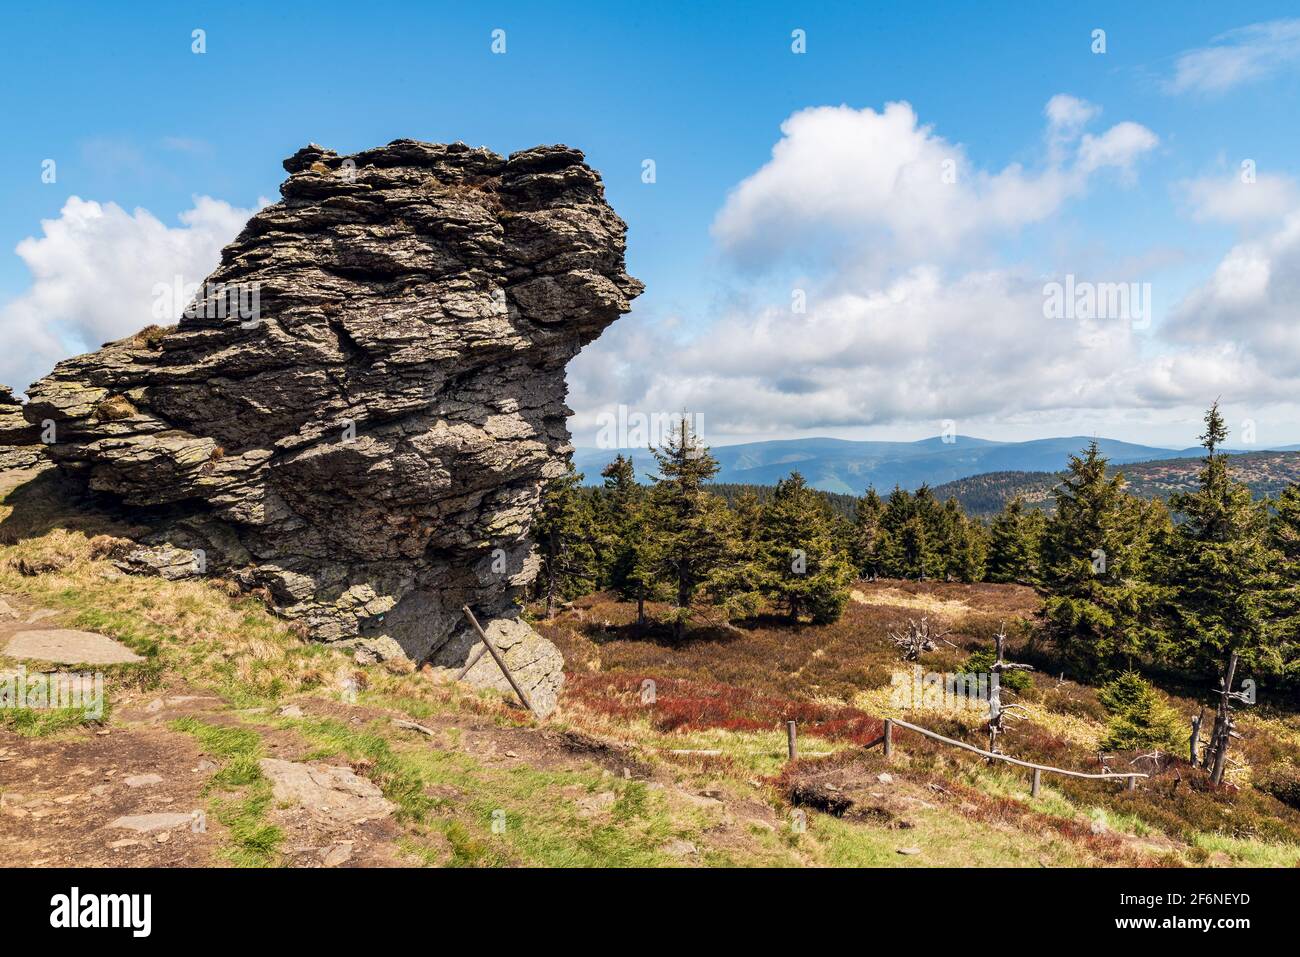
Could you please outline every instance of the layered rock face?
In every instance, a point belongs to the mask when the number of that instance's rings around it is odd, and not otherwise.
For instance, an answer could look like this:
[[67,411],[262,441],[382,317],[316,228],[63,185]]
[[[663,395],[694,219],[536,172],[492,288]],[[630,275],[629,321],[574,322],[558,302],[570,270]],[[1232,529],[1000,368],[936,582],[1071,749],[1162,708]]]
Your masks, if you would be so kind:
[[26,420],[23,411],[23,404],[14,397],[12,388],[0,384],[0,471],[34,468],[46,461],[43,448],[40,443],[40,428]]
[[462,662],[473,642],[460,610],[465,603],[509,648],[506,657],[544,707],[558,689],[559,653],[516,620],[516,599],[537,572],[526,535],[542,481],[561,473],[568,446],[565,363],[628,308],[642,286],[624,271],[625,225],[604,201],[602,184],[576,149],[543,146],[503,158],[487,150],[401,140],[346,158],[312,144],[288,159],[282,201],[253,216],[176,328],[144,332],[63,363],[28,390],[27,421],[54,420],[57,435],[47,451],[60,469],[134,507],[158,531],[125,561],[169,575],[220,574],[267,590],[280,613],[305,623],[314,636],[450,666]]

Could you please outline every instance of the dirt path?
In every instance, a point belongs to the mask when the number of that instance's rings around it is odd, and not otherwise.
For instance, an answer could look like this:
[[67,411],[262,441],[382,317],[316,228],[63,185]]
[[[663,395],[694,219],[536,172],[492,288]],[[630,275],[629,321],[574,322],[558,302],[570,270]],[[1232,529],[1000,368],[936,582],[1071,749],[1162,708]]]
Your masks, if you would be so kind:
[[[211,786],[224,761],[220,755],[206,752],[197,738],[175,728],[174,721],[189,718],[217,728],[256,729],[264,758],[319,769],[330,767],[363,776],[373,771],[365,760],[313,759],[314,746],[292,729],[277,726],[278,712],[264,709],[238,710],[222,698],[167,678],[163,687],[149,692],[131,692],[116,700],[106,727],[84,726],[41,739],[0,730],[0,837],[6,866],[225,866],[231,835],[212,806],[227,793]],[[442,714],[414,721],[402,714],[308,696],[280,708],[295,717],[322,719],[350,726],[367,726],[378,720],[393,723],[393,738],[412,746],[461,753],[487,769],[586,773],[590,777],[644,782],[672,803],[703,814],[713,822],[701,847],[678,841],[683,863],[693,863],[705,849],[722,850],[745,841],[749,827],[777,828],[781,822],[766,803],[683,786],[675,769],[652,766],[632,751],[580,732],[552,728],[503,726],[488,715]],[[390,813],[360,822],[333,819],[315,808],[276,798],[267,819],[284,833],[277,860],[285,866],[389,866],[428,863],[401,846],[409,830]],[[607,815],[610,792],[574,788],[571,797],[596,826]],[[443,801],[473,800],[474,794],[444,786],[429,795]],[[124,818],[147,830],[137,831],[121,825]]]

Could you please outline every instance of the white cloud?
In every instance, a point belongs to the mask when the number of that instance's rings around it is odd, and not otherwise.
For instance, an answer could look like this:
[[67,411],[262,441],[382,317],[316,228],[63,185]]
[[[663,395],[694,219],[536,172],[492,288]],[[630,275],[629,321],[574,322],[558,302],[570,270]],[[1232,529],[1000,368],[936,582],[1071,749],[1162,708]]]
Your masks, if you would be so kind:
[[1101,112],[1099,107],[1086,101],[1068,94],[1055,94],[1044,108],[1051,127],[1063,129],[1077,129],[1087,124]]
[[1047,218],[1086,187],[1090,174],[1108,166],[1129,172],[1137,158],[1158,144],[1156,134],[1133,122],[1120,123],[1099,136],[1080,135],[1083,125],[1098,114],[1095,105],[1060,94],[1047,104],[1049,161],[1035,172],[1014,163],[996,172],[981,171],[969,161],[963,148],[947,141],[920,123],[909,103],[889,103],[881,112],[844,106],[807,108],[787,117],[770,161],[735,187],[714,222],[713,233],[724,249],[749,262],[765,262],[797,250],[814,253],[847,241],[867,255],[887,249],[897,262],[926,257],[934,262],[963,247],[972,237],[1018,228]]
[[[1141,339],[1121,320],[1054,320],[1043,317],[1042,277],[1007,269],[973,271],[948,281],[936,266],[916,267],[881,288],[858,291],[811,290],[806,314],[793,314],[788,305],[725,317],[687,342],[656,334],[651,322],[632,317],[621,321],[570,365],[578,433],[590,427],[597,412],[623,404],[648,411],[704,412],[710,433],[741,435],[901,423],[936,423],[945,418],[969,419],[1086,409],[1113,409],[1166,401],[1170,388],[1154,380],[1141,355]],[[1200,401],[1194,380],[1183,376],[1177,388]]]
[[1090,173],[1103,168],[1112,167],[1129,173],[1138,157],[1154,148],[1158,143],[1158,138],[1149,129],[1131,121],[1124,121],[1112,127],[1100,136],[1085,134],[1080,143],[1077,168],[1084,173]]
[[[60,359],[132,333],[151,323],[155,283],[172,283],[177,275],[187,283],[201,282],[219,263],[221,249],[235,237],[253,212],[207,197],[197,197],[193,208],[179,215],[180,226],[169,227],[142,208],[129,213],[116,204],[87,201],[75,196],[68,198],[58,218],[42,221],[42,236],[23,239],[15,249],[32,274],[32,285],[26,292],[0,308],[0,335],[7,347],[0,355],[0,381],[21,390],[51,369]],[[186,304],[178,303],[174,319]]]
[[1177,58],[1173,76],[1166,82],[1166,89],[1173,93],[1219,94],[1300,63],[1300,19],[1279,19],[1238,28],[1214,37],[1209,46],[1186,51]]
[[[813,248],[805,314],[794,311],[769,272],[769,307],[749,305],[763,287],[750,285],[730,312],[687,338],[641,315],[622,320],[571,365],[577,433],[590,428],[596,414],[622,403],[643,411],[705,413],[707,437],[806,433],[911,424],[933,430],[943,418],[990,422],[1133,421],[1156,414],[1191,423],[1216,395],[1254,410],[1291,401],[1300,383],[1300,343],[1288,311],[1300,298],[1300,216],[1264,239],[1241,243],[1223,259],[1212,280],[1177,304],[1169,321],[1140,334],[1122,320],[1050,320],[1043,315],[1045,277],[1016,266],[958,267],[944,253],[980,233],[1049,217],[1103,168],[1125,173],[1157,144],[1155,134],[1135,123],[1121,122],[1094,136],[1083,131],[1100,109],[1063,94],[1046,106],[1048,165],[1034,174],[1014,165],[994,174],[971,173],[945,193],[930,175],[944,158],[962,155],[899,103],[879,113],[839,107],[800,111],[787,120],[770,162],[736,187],[714,223],[722,247],[771,268],[820,227],[838,238],[874,235],[898,264],[892,270],[867,272],[831,242]],[[1262,176],[1244,196],[1228,183],[1209,179],[1183,185],[1197,217],[1234,221],[1252,218],[1292,195],[1289,180]],[[1114,260],[1080,281],[1140,282],[1142,269]]]
[[1253,182],[1246,182],[1238,175],[1227,177],[1208,176],[1181,182],[1176,187],[1189,205],[1193,218],[1198,221],[1223,223],[1242,227],[1260,223],[1276,222],[1300,204],[1300,196],[1294,180],[1287,176],[1274,174],[1259,174]]
[[1202,349],[1229,349],[1248,358],[1254,373],[1235,385],[1234,392],[1250,390],[1260,394],[1295,393],[1300,384],[1300,338],[1296,326],[1296,303],[1300,301],[1300,209],[1294,208],[1274,231],[1238,243],[1226,254],[1208,280],[1190,293],[1170,314],[1164,331],[1171,341]]

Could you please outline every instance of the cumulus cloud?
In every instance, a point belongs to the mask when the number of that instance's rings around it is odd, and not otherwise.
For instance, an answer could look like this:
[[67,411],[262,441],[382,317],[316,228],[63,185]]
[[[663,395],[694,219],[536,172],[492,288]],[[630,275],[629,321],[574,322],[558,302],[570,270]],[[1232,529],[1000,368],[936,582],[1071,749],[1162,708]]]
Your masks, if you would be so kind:
[[1226,32],[1213,38],[1210,45],[1184,52],[1177,58],[1173,74],[1166,83],[1166,89],[1173,93],[1220,94],[1242,85],[1295,66],[1300,60],[1300,19],[1292,18],[1253,24]]
[[[976,270],[945,257],[946,250],[981,232],[1007,231],[1054,214],[1102,168],[1125,174],[1158,143],[1154,133],[1135,123],[1121,122],[1093,135],[1084,131],[1101,113],[1093,104],[1062,94],[1045,106],[1048,163],[1032,174],[1019,166],[982,174],[902,103],[881,111],[821,108],[797,112],[784,125],[770,162],[732,191],[714,224],[722,248],[771,268],[819,228],[839,238],[873,234],[897,257],[891,269],[866,273],[828,243],[805,282],[806,312],[794,310],[772,281],[774,305],[753,307],[756,286],[735,297],[732,309],[687,337],[646,315],[625,318],[570,366],[576,432],[590,428],[597,414],[623,403],[643,411],[704,413],[707,436],[754,436],[902,424],[934,426],[944,418],[992,422],[1133,419],[1157,412],[1193,421],[1215,395],[1228,402],[1289,403],[1300,380],[1300,344],[1285,310],[1300,297],[1300,217],[1269,235],[1240,244],[1224,258],[1210,281],[1174,306],[1171,319],[1146,331],[1120,319],[1049,319],[1043,313],[1045,277],[1026,267],[1004,264]],[[1197,218],[1241,223],[1290,200],[1292,185],[1279,177],[1262,177],[1242,195],[1224,178],[1184,183],[1183,188]],[[935,185],[943,160],[956,156],[966,172],[945,191]],[[1115,262],[1105,276],[1078,276],[1079,281],[1138,280]]]
[[[0,336],[8,347],[0,355],[0,381],[22,390],[61,359],[133,333],[152,322],[155,284],[172,284],[179,275],[185,284],[200,282],[219,264],[221,248],[234,238],[254,211],[207,197],[196,197],[193,208],[179,215],[179,226],[167,226],[143,208],[130,213],[113,203],[101,203],[70,196],[57,218],[42,221],[42,235],[24,238],[15,249],[32,274],[32,285],[27,291],[0,308]],[[177,302],[171,318],[177,319],[187,303]]]
[[1042,278],[1014,269],[976,270],[948,280],[934,265],[913,268],[880,288],[861,291],[810,290],[806,314],[793,313],[788,305],[725,317],[689,340],[657,335],[653,323],[627,318],[581,354],[570,369],[575,405],[583,412],[573,424],[581,432],[599,412],[623,403],[643,410],[704,412],[711,431],[734,435],[906,423],[934,423],[945,420],[1165,404],[1175,397],[1199,401],[1203,384],[1220,380],[1219,367],[1200,371],[1186,365],[1173,370],[1151,367],[1141,354],[1141,338],[1122,320],[1046,319]]
[[1294,392],[1300,377],[1300,337],[1296,330],[1296,303],[1300,301],[1300,210],[1293,209],[1274,231],[1235,244],[1219,263],[1210,279],[1191,292],[1170,314],[1164,331],[1170,340],[1199,347],[1229,348],[1250,358],[1256,373],[1237,388]]
[[1203,177],[1184,181],[1177,186],[1189,206],[1193,217],[1197,221],[1221,223],[1243,227],[1280,220],[1300,204],[1300,196],[1294,180],[1287,176],[1274,174],[1260,174],[1251,182],[1239,175],[1228,177]]
[[1110,166],[1129,174],[1138,157],[1157,146],[1158,138],[1149,129],[1131,121],[1124,121],[1114,126],[1098,137],[1087,133],[1082,137],[1079,149],[1077,171],[1087,174]]
[[941,259],[975,236],[1009,230],[1044,220],[1086,187],[1091,174],[1107,167],[1130,172],[1135,161],[1157,145],[1157,135],[1136,123],[1123,122],[1095,136],[1081,130],[1099,111],[1092,103],[1060,94],[1047,103],[1048,162],[1033,172],[1016,163],[992,173],[973,166],[961,146],[950,143],[921,122],[906,102],[888,103],[882,111],[825,106],[799,110],[784,121],[770,161],[734,188],[712,226],[720,246],[746,262],[763,263],[796,250],[818,250],[856,239],[862,251],[886,249],[898,260]]

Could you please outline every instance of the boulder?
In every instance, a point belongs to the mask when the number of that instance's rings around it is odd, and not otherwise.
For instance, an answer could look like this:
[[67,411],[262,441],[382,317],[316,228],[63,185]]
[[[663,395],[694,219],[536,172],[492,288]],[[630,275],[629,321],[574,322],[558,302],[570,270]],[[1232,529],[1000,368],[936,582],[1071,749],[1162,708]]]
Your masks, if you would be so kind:
[[[554,711],[563,682],[563,659],[557,648],[522,621],[502,618],[491,621],[484,630],[499,652],[516,680],[527,695],[535,713],[544,718]],[[430,659],[435,667],[459,668],[467,660],[484,648],[482,642],[471,628],[465,627],[458,630]],[[496,689],[513,696],[513,689],[491,654],[482,654],[463,679],[479,687]]]
[[278,759],[264,758],[259,761],[260,768],[272,784],[274,797],[277,802],[286,802],[302,806],[313,817],[326,823],[351,825],[385,817],[393,812],[395,806],[384,798],[379,788],[347,767],[297,763]]
[[[63,474],[122,507],[149,530],[118,563],[124,570],[175,578],[218,574],[266,596],[279,613],[302,623],[313,637],[455,667],[473,650],[460,608],[469,604],[539,700],[552,701],[559,688],[560,653],[517,619],[519,600],[538,571],[528,531],[543,482],[564,472],[569,445],[564,365],[630,306],[643,287],[624,270],[625,225],[605,202],[602,183],[577,149],[539,146],[504,158],[486,149],[400,140],[347,157],[311,144],[287,159],[281,201],[254,214],[174,328],[155,327],[65,362],[28,389],[27,423],[54,422],[54,442],[44,449]],[[504,681],[489,659],[469,677],[495,687]]]

